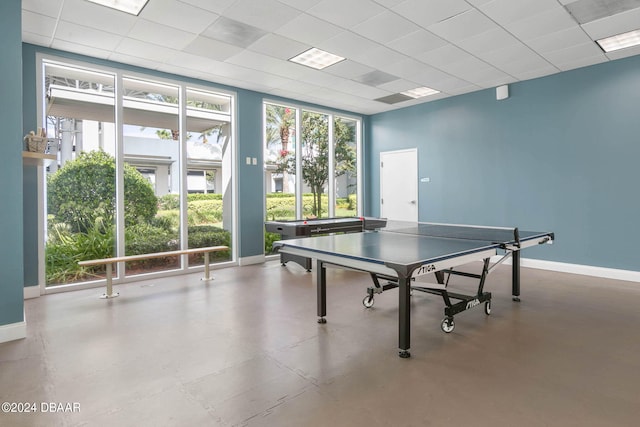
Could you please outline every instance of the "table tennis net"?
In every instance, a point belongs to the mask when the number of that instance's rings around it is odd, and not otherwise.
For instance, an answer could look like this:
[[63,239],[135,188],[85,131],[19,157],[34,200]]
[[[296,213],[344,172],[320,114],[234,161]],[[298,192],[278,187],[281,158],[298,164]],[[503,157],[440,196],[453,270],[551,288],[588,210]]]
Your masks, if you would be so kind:
[[387,226],[382,230],[385,232],[431,237],[482,241],[494,243],[518,242],[518,237],[517,228],[504,228],[455,225],[428,223],[411,223],[389,222]]

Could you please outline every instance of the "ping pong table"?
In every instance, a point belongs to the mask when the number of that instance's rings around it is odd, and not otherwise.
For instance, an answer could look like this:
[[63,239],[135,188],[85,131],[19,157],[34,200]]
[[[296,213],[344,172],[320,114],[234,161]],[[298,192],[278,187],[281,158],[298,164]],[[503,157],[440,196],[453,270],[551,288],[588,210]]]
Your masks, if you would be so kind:
[[[275,241],[273,247],[279,252],[316,259],[317,307],[318,323],[326,323],[326,265],[333,265],[368,272],[374,280],[374,286],[368,289],[363,304],[367,307],[372,307],[374,294],[393,288],[399,288],[399,357],[410,358],[410,298],[412,290],[439,295],[443,298],[445,305],[445,316],[441,324],[442,331],[449,333],[455,328],[454,315],[484,304],[485,314],[490,314],[491,302],[491,293],[484,291],[485,279],[493,269],[510,257],[512,261],[512,293],[514,301],[519,301],[520,291],[520,250],[539,244],[554,242],[554,234],[550,232],[519,231],[518,228],[490,227],[427,223],[403,223],[390,221],[385,228],[376,231]],[[478,279],[478,288],[474,294],[468,295],[448,291],[447,287],[450,275],[459,275]],[[482,273],[474,274],[454,269],[474,261],[482,261]],[[422,283],[424,276],[434,272],[437,284]],[[491,265],[491,257],[501,256]],[[386,285],[380,285],[380,279],[388,281]]]
[[[266,221],[265,226],[266,232],[279,233],[282,239],[288,239],[315,236],[333,233],[349,233],[375,230],[386,226],[386,219],[381,218],[361,217],[337,217],[333,218],[318,218],[299,220],[292,220]],[[310,272],[312,267],[312,262],[311,258],[301,257],[287,254],[283,252],[280,255],[280,261],[283,266],[290,261],[296,262]]]

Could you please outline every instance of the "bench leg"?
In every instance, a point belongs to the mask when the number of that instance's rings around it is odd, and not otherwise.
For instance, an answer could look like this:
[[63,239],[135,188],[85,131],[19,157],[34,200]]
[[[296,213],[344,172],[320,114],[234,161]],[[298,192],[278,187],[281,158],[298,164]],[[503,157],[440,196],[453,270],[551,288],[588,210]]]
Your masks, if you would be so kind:
[[212,280],[212,278],[210,275],[209,255],[209,252],[204,252],[204,277],[200,280],[207,281]]
[[107,263],[106,266],[106,283],[107,289],[106,293],[99,298],[103,299],[107,299],[114,298],[119,296],[119,293],[113,293],[112,288],[112,263]]

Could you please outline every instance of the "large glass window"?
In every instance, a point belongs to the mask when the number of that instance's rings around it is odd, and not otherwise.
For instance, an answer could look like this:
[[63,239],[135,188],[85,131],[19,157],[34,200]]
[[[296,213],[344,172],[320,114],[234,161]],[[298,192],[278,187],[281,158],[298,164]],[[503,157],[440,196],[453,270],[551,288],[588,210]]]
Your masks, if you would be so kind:
[[[265,150],[265,220],[288,220],[308,218],[325,218],[331,216],[353,216],[360,215],[358,199],[359,198],[358,161],[360,149],[361,121],[357,118],[335,116],[331,113],[307,110],[292,106],[281,105],[265,102],[264,106]],[[273,241],[279,238],[278,234],[265,233],[265,253],[271,253]]]
[[[232,95],[186,86],[174,81],[163,81],[125,74],[117,70],[100,70],[43,59],[43,114],[49,139],[49,152],[57,155],[58,161],[48,168],[47,187],[46,286],[90,281],[104,277],[104,267],[80,268],[78,261],[126,255],[134,255],[219,245],[233,246],[233,186]],[[156,258],[130,263],[115,273],[116,280],[139,274],[183,269],[202,264],[202,255]],[[215,253],[214,262],[233,260],[230,253]]]

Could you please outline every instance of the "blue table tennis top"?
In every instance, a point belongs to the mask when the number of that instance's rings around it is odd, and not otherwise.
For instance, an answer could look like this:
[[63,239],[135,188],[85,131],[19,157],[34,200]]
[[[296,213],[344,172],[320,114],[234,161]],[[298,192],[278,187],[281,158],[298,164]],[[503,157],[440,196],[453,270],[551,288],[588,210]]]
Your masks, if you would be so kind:
[[[298,248],[315,253],[337,256],[381,264],[410,265],[437,261],[492,249],[498,249],[504,244],[514,244],[514,229],[494,228],[464,227],[422,223],[404,227],[393,227],[376,232],[368,232],[349,234],[331,235],[287,240],[275,242],[274,247],[286,248],[287,247]],[[520,242],[545,236],[550,233],[532,232],[519,232]]]

